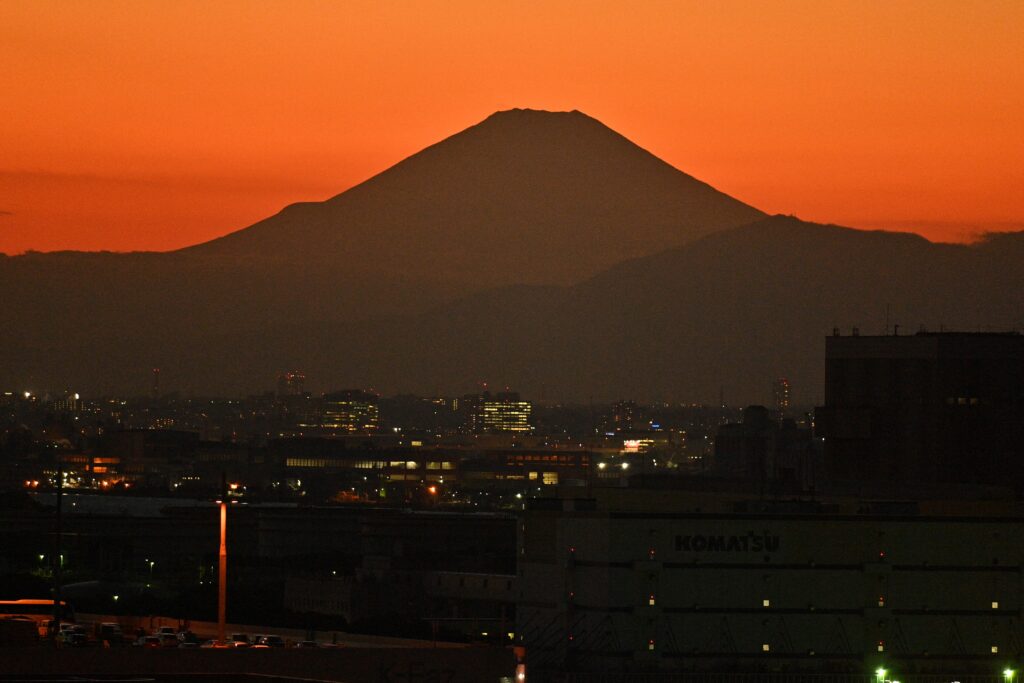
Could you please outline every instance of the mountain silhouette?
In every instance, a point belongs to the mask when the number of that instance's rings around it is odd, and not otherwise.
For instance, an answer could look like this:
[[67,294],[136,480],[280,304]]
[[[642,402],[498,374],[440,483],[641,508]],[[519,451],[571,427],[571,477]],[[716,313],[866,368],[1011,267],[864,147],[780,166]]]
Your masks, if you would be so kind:
[[886,332],[886,315],[907,334],[919,329],[1018,329],[1024,319],[1023,233],[997,235],[970,246],[933,243],[912,234],[862,231],[776,216],[710,235],[653,255],[626,260],[574,285],[522,285],[483,289],[421,311],[411,310],[358,320],[325,319],[298,323],[270,321],[260,327],[210,332],[170,344],[154,336],[147,341],[107,339],[103,355],[86,345],[56,355],[24,348],[19,362],[38,368],[48,361],[55,377],[76,376],[92,392],[144,377],[156,357],[171,385],[194,393],[242,393],[266,388],[275,372],[285,367],[302,367],[312,387],[371,386],[383,392],[454,393],[471,390],[482,381],[515,387],[528,396],[567,401],[610,400],[625,397],[653,401],[715,401],[721,390],[732,405],[767,401],[771,379],[782,375],[791,379],[798,404],[818,402],[823,385],[824,339],[837,326],[847,335],[854,326],[866,335]]
[[365,182],[325,202],[296,204],[253,226],[185,250],[189,255],[220,259],[271,260],[305,264],[326,261],[359,277],[401,274],[415,278],[447,279],[477,285],[534,283],[571,284],[625,258],[648,255],[710,233],[756,220],[764,214],[677,170],[584,113],[517,110],[497,112],[480,123],[419,152]]
[[[269,356],[275,352],[263,335],[266,329],[341,322],[346,327],[364,319],[413,314],[486,287],[525,283],[572,284],[624,258],[646,255],[762,216],[760,212],[675,169],[584,114],[515,110],[494,114],[481,123],[428,148],[367,181],[325,202],[296,204],[255,225],[210,242],[169,253],[56,252],[0,258],[0,289],[4,294],[4,325],[0,325],[0,387],[77,387],[115,392],[143,389],[146,381],[133,362],[144,357],[143,366],[164,365],[213,337],[237,335]],[[213,388],[225,372],[214,367],[203,372]]]

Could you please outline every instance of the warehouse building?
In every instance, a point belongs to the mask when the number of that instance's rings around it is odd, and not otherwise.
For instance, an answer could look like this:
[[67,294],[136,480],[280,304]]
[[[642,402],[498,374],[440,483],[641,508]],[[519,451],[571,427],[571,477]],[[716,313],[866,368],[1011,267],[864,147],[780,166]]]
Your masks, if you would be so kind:
[[518,633],[536,679],[546,672],[785,672],[870,674],[881,668],[904,681],[922,673],[1000,675],[1006,667],[1015,668],[1021,657],[1022,517],[1013,502],[908,503],[838,500],[827,503],[806,501],[748,502],[705,494],[664,496],[637,490],[612,493],[620,500],[554,499],[532,501],[519,522]]

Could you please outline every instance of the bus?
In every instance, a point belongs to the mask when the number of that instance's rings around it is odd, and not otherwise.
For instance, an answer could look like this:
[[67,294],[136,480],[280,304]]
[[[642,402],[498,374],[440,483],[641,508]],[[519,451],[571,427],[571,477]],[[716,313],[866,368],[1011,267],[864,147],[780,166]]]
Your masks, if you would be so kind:
[[[0,600],[0,618],[30,619],[36,623],[37,629],[41,638],[49,637],[49,629],[54,617],[54,599],[20,599],[18,600]],[[74,613],[66,601],[61,601],[59,616],[60,621],[74,622]]]

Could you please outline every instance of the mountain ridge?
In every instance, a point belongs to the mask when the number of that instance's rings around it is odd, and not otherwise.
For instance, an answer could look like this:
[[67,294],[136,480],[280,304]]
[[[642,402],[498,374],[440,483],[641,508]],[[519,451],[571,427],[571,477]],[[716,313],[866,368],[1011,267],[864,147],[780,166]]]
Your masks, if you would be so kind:
[[[616,400],[714,402],[722,391],[730,403],[766,402],[771,379],[784,375],[792,381],[797,402],[808,405],[819,398],[823,381],[824,338],[838,327],[847,333],[856,326],[865,334],[884,333],[887,308],[903,329],[974,329],[980,324],[1004,329],[1019,328],[1024,320],[1024,276],[1014,259],[997,259],[986,245],[945,245],[899,233],[873,232],[803,222],[793,217],[773,216],[632,262],[620,264],[575,285],[515,285],[475,291],[417,310],[354,321],[328,319],[266,325],[256,329],[203,336],[159,357],[168,384],[187,392],[242,394],[263,389],[282,367],[302,367],[312,390],[369,385],[385,393],[469,393],[481,381],[518,388],[526,397],[578,402]],[[155,347],[138,352],[127,347],[117,353],[131,376],[145,378]],[[89,357],[85,347],[71,357]],[[1024,233],[1012,240],[1024,245]]]
[[837,326],[882,330],[885,309],[908,330],[919,323],[935,327],[1020,326],[1022,322],[1024,234],[998,234],[972,245],[932,243],[921,236],[807,223],[790,216],[768,216],[682,173],[584,113],[501,112],[404,160],[375,177],[324,202],[293,204],[254,226],[188,249],[163,253],[64,252],[0,258],[0,282],[7,324],[0,327],[0,388],[73,387],[84,394],[145,392],[151,367],[161,367],[165,385],[198,394],[236,394],[266,389],[283,368],[303,368],[313,389],[364,385],[391,391],[471,391],[480,380],[565,399],[713,400],[723,388],[736,401],[759,401],[772,378],[785,375],[806,392],[821,386],[822,337]]

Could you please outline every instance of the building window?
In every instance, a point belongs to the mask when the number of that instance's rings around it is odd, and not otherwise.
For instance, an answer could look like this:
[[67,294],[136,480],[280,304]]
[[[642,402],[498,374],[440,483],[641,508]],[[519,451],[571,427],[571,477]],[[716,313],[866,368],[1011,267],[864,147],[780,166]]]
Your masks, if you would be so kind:
[[991,648],[991,653],[993,654],[997,654],[999,650],[998,646],[994,645],[992,645]]
[[762,606],[766,608],[770,607],[770,599],[767,599],[767,598],[762,600]]
[[770,644],[766,643],[762,643],[762,651],[765,652],[770,652]]
[[998,609],[999,607],[999,602],[997,601],[992,601],[991,604],[991,608],[994,609]]

